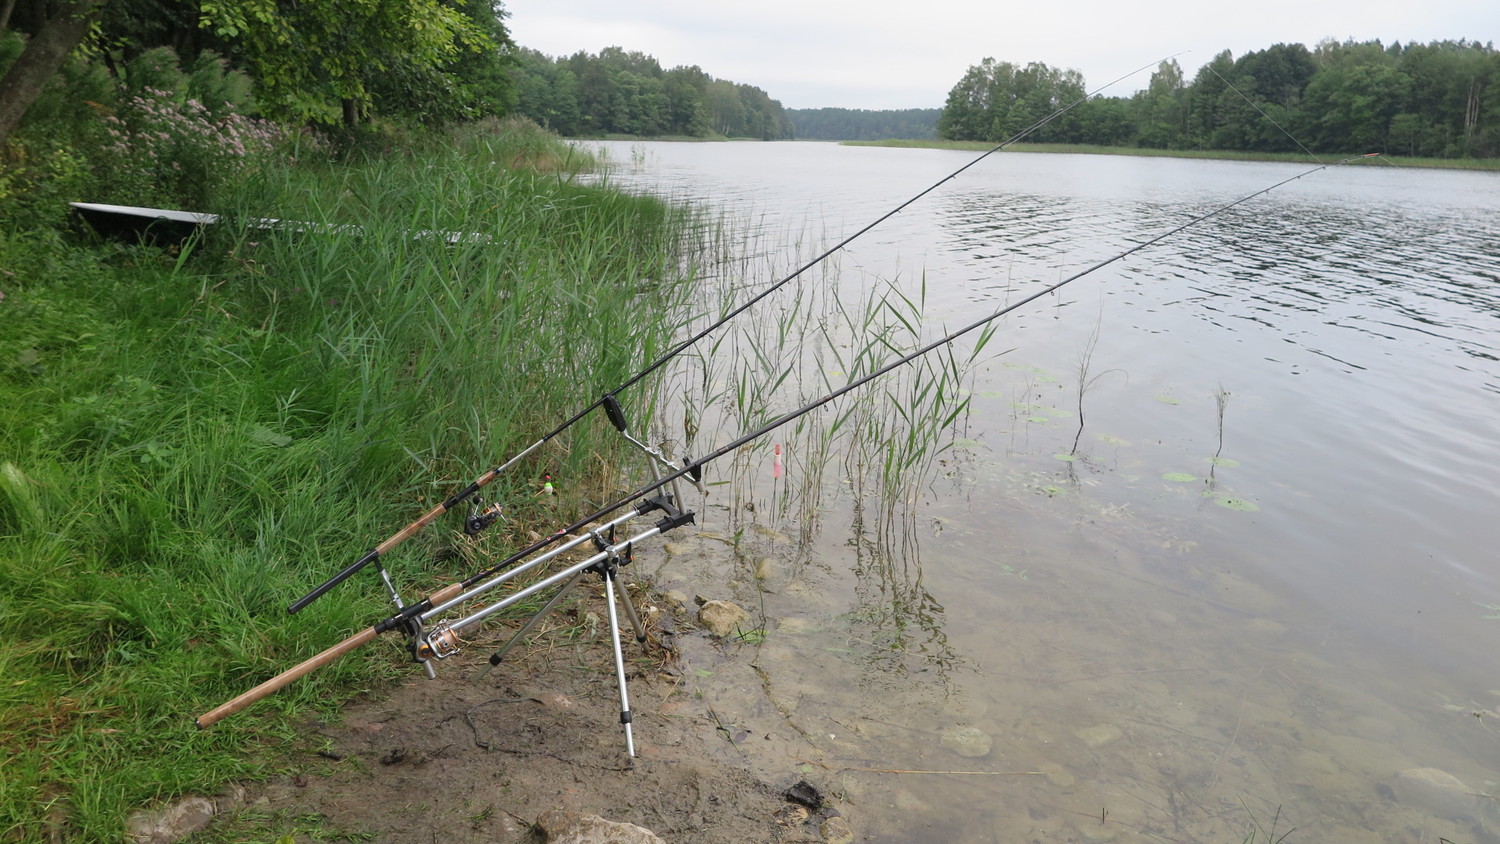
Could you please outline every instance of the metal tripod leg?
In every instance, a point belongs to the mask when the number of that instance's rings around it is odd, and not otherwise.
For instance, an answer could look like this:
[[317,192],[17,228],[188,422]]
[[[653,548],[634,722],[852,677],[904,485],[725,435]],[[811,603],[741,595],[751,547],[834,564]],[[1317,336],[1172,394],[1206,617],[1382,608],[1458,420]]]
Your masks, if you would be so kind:
[[[627,617],[630,621],[638,643],[644,643],[647,637],[642,623],[635,607],[628,593],[628,587],[622,585],[618,593],[624,607]],[[611,576],[608,580],[614,580]]]
[[[612,643],[621,704],[621,722],[624,728],[628,754],[632,758],[636,756],[633,740],[632,721],[628,697],[627,682],[616,607],[615,570],[612,565],[605,574],[605,578]],[[628,595],[625,604],[630,605]],[[634,619],[633,607],[630,612]]]
[[[476,681],[481,680],[502,661],[506,654],[520,641],[531,633],[545,617],[549,615],[570,591],[589,571],[585,569],[575,574],[543,607],[528,620],[526,624],[497,651],[491,655],[487,664],[474,676]],[[637,623],[637,635],[644,639],[638,621]]]

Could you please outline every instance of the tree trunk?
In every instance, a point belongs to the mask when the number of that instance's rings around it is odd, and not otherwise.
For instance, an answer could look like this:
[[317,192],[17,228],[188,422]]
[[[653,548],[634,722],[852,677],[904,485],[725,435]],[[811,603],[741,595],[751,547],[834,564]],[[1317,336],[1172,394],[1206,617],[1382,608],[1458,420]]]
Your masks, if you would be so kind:
[[0,80],[0,147],[4,146],[28,109],[41,94],[46,84],[62,66],[71,52],[88,33],[97,14],[107,0],[68,0],[30,39],[20,56]]

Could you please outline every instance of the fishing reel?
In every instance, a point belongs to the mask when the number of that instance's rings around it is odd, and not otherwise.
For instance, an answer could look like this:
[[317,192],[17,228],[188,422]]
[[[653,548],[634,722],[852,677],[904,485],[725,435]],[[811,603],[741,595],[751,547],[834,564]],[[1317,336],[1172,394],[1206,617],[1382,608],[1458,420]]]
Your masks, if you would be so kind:
[[430,629],[415,636],[409,641],[414,658],[421,663],[432,659],[444,659],[461,651],[462,643],[456,631],[452,630],[449,622],[443,620]]
[[485,507],[483,498],[477,498],[474,506],[465,520],[463,531],[467,536],[474,537],[503,517],[503,505],[497,501]]

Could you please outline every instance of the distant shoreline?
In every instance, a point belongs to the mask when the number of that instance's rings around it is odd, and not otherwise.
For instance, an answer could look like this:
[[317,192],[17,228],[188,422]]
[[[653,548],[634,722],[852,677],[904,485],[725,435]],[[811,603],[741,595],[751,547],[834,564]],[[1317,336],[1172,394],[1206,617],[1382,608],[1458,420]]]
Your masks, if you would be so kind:
[[[1007,151],[1020,152],[1116,155],[1301,163],[1313,163],[1306,153],[1275,153],[1223,150],[1170,150],[1076,144],[1015,143],[1006,147]],[[1450,159],[1406,157],[1381,154],[1366,160],[1348,161],[1352,164],[1500,172],[1500,159]],[[841,145],[901,148],[982,151],[993,149],[997,144],[993,142],[889,139],[880,141],[839,141]],[[1324,155],[1316,161],[1331,164],[1352,157],[1358,158],[1362,153]]]
[[[1004,149],[1014,152],[1090,154],[1242,161],[1262,161],[1306,164],[1317,163],[1332,164],[1352,158],[1348,165],[1371,166],[1387,166],[1491,172],[1500,172],[1500,159],[1449,159],[1408,157],[1383,154],[1360,161],[1361,153],[1325,154],[1315,159],[1304,153],[1276,153],[1226,150],[1171,150],[1080,144],[1014,143]],[[968,151],[980,152],[993,149],[997,143],[977,141],[950,141],[931,139],[888,139],[876,141],[810,139],[796,139],[767,141],[750,138],[606,135],[568,138],[573,141],[613,141],[707,143],[827,143],[851,146]]]

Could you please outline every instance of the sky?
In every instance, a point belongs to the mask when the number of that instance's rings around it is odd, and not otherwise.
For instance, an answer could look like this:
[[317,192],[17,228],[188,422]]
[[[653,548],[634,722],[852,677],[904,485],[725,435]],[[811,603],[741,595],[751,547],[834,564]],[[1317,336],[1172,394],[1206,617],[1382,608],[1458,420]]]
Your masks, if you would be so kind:
[[1145,67],[1102,93],[1122,97],[1144,87],[1158,62],[1173,55],[1189,80],[1219,52],[1229,49],[1235,57],[1280,43],[1301,43],[1311,48],[1324,39],[1409,43],[1464,39],[1485,43],[1500,41],[1500,0],[1388,0],[1313,2],[1208,3],[1201,0],[1141,0],[1137,2],[1005,0],[861,0],[503,0],[512,37],[520,45],[555,57],[616,46],[654,56],[665,67],[696,65],[711,76],[760,87],[788,108],[838,107],[875,109],[938,108],[968,68],[987,57],[1019,65],[1035,61],[1083,73],[1089,91]]

